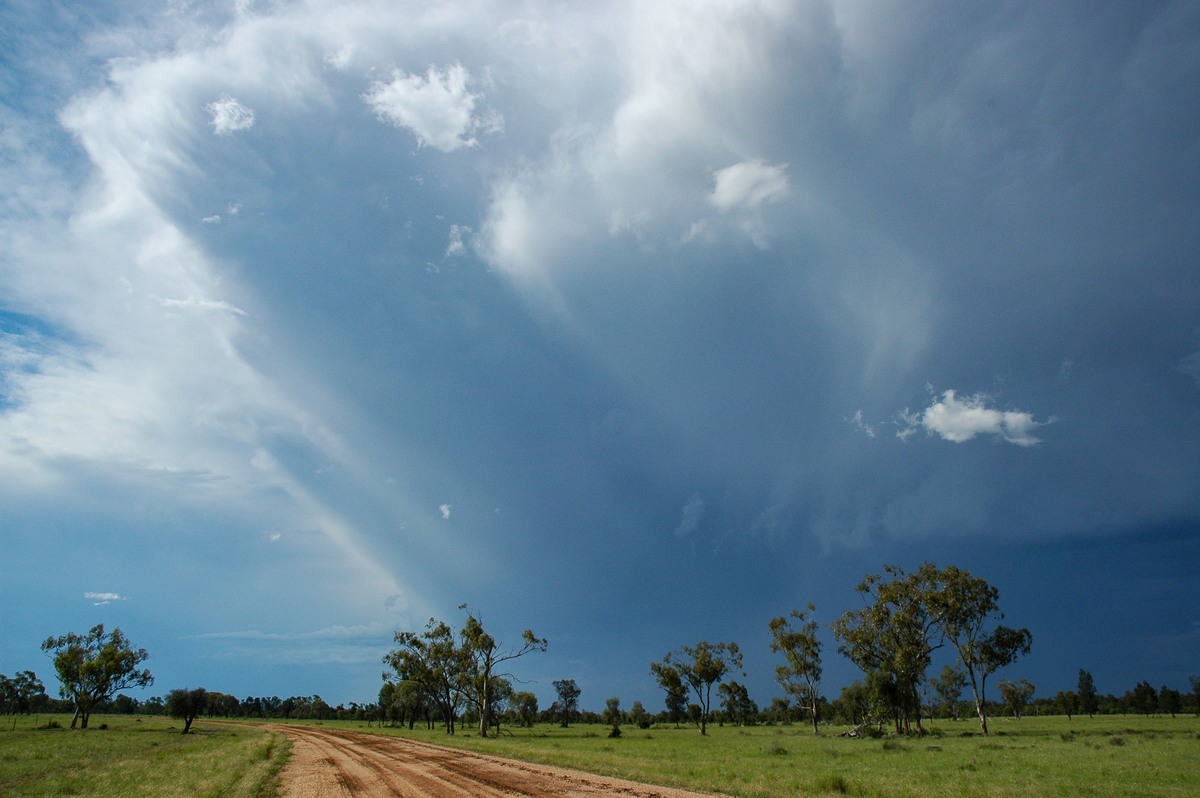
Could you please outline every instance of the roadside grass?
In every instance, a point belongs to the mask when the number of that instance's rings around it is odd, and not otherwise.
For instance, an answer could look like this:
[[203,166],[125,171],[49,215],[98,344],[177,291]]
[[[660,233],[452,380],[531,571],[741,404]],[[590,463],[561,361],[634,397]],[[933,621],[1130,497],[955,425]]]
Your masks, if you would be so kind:
[[281,735],[253,727],[197,721],[188,735],[180,735],[181,726],[175,721],[162,717],[92,716],[89,730],[69,730],[70,716],[41,715],[0,718],[0,795],[26,798],[67,795],[106,798],[127,798],[131,796],[265,798],[277,793],[278,773],[287,759],[288,743]]
[[837,738],[841,728],[827,727],[816,737],[806,726],[711,727],[706,738],[690,727],[657,726],[645,731],[626,725],[620,738],[608,738],[608,726],[575,725],[568,729],[543,724],[530,729],[506,729],[500,737],[478,738],[472,729],[451,737],[439,731],[380,728],[352,722],[326,722],[313,725],[383,733],[506,757],[566,767],[649,783],[754,798],[800,795],[907,796],[1060,796],[1065,795],[1200,796],[1200,719],[1193,717],[1098,716],[1094,718],[1030,717],[1019,720],[991,719],[992,734],[984,738],[970,721],[936,721],[927,725],[930,733],[923,737]]

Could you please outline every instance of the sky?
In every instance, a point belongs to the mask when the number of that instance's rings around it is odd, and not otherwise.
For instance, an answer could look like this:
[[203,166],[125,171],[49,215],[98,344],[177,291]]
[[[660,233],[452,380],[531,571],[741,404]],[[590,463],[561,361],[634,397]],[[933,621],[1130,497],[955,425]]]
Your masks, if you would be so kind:
[[1032,653],[999,675],[1033,681],[1042,697],[1074,686],[1083,667],[1102,692],[1124,693],[1141,680],[1182,689],[1200,668],[1200,11],[1196,2],[872,2],[768,0],[542,2],[5,0],[0,13],[0,673],[31,669],[56,689],[41,640],[104,623],[148,650],[156,684],[135,698],[193,685],[242,696],[320,695],[332,704],[375,700],[393,635],[436,618],[460,624],[466,603],[502,642],[531,629],[550,647],[516,662],[512,673],[548,707],[556,679],[576,679],[584,708],[601,709],[609,696],[663,708],[648,664],[699,640],[738,642],[751,697],[765,707],[777,695],[767,622],[812,602],[823,632],[826,696],[862,675],[837,650],[827,624],[862,604],[854,586],[886,565],[955,564],[997,587],[1006,622],[1033,632]]

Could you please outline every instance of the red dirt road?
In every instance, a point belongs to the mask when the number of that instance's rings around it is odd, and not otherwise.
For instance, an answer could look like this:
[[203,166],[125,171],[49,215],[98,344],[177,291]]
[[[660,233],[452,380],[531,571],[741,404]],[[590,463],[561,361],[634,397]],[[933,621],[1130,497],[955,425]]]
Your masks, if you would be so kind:
[[636,783],[577,771],[498,758],[394,737],[304,726],[270,726],[287,736],[292,744],[292,757],[281,774],[285,798],[328,798],[332,796],[353,796],[357,798],[487,798],[516,796],[586,798],[597,796],[619,795],[634,798],[713,798],[713,794],[698,793]]

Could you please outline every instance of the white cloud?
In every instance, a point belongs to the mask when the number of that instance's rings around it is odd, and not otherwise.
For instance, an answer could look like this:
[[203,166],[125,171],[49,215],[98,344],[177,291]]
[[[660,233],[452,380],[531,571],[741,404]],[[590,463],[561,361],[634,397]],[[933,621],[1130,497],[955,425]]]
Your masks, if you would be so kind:
[[688,538],[698,530],[706,509],[705,502],[698,496],[694,496],[683,508],[680,524],[674,529],[674,536],[678,538]]
[[451,505],[447,504],[442,504],[438,508],[442,518],[445,519],[449,519],[451,515]]
[[1040,443],[1040,439],[1033,435],[1034,430],[1046,422],[1036,422],[1030,413],[1018,411],[1001,411],[987,406],[992,397],[981,393],[960,400],[954,390],[947,390],[925,410],[919,413],[903,412],[900,417],[905,425],[897,434],[902,440],[907,438],[919,427],[946,440],[958,443],[966,442],[979,435],[996,435],[1009,442],[1026,447]]
[[847,420],[855,430],[864,434],[870,438],[876,437],[876,431],[873,425],[865,423],[863,411],[859,409]]
[[224,94],[220,99],[206,105],[205,109],[211,114],[211,124],[216,135],[229,135],[235,132],[247,129],[253,126],[255,122],[255,115],[252,110],[244,106],[236,99]]
[[735,209],[756,209],[765,203],[781,201],[789,194],[789,184],[786,172],[787,164],[772,165],[758,159],[741,162],[713,172],[715,184],[708,201],[721,212],[728,212]]
[[116,593],[108,592],[85,592],[84,598],[93,601],[93,606],[101,606],[116,601],[120,601],[127,600],[127,598]]
[[444,257],[448,257],[461,255],[465,251],[464,236],[469,235],[472,231],[471,227],[452,224],[449,233],[449,242]]
[[394,70],[389,82],[375,82],[363,98],[375,111],[380,119],[411,131],[421,146],[432,146],[446,153],[478,144],[473,134],[495,132],[502,128],[502,118],[494,114],[475,115],[476,104],[482,95],[472,93],[468,88],[470,77],[467,69],[459,63],[442,70],[431,65],[424,76],[407,73],[399,69]]

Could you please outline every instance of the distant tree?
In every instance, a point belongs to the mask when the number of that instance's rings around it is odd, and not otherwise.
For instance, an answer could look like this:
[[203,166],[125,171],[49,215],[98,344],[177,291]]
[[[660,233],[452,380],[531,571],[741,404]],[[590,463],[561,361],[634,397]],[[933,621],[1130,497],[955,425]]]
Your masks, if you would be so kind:
[[796,700],[799,707],[809,715],[814,734],[819,733],[819,684],[822,673],[821,656],[822,645],[815,635],[819,624],[809,618],[809,613],[815,612],[815,606],[810,603],[804,611],[793,610],[789,616],[774,618],[769,624],[772,651],[784,655],[787,664],[776,667],[776,679],[786,694]]
[[1132,700],[1131,705],[1134,710],[1145,715],[1149,715],[1157,710],[1158,697],[1156,692],[1152,686],[1146,681],[1141,681],[1135,687],[1132,692]]
[[397,632],[394,638],[399,647],[384,656],[384,663],[390,666],[400,681],[411,681],[417,684],[441,711],[447,734],[454,734],[457,710],[463,699],[464,681],[463,675],[467,670],[466,654],[456,643],[452,629],[443,622],[430,618],[425,632],[419,635],[413,632]]
[[193,721],[204,711],[206,704],[207,691],[203,688],[188,689],[184,688],[171,690],[167,695],[166,704],[166,711],[169,717],[183,720],[185,726],[180,734],[188,734]]
[[731,680],[718,685],[718,693],[720,700],[720,704],[730,722],[736,726],[745,726],[750,724],[759,711],[756,703],[750,698],[746,685]]
[[1059,691],[1054,698],[1054,705],[1070,720],[1073,715],[1078,713],[1080,708],[1080,702],[1078,696],[1074,691]]
[[865,684],[861,681],[856,681],[843,687],[838,698],[835,702],[835,714],[840,721],[856,726],[867,723],[873,716],[873,704],[870,692]]
[[944,665],[939,675],[931,679],[930,683],[949,717],[957,721],[960,716],[959,706],[962,692],[967,682],[967,676],[963,671],[950,665]]
[[1170,714],[1173,718],[1182,707],[1182,696],[1180,692],[1163,685],[1158,692],[1158,711]]
[[11,679],[0,673],[0,712],[7,714],[28,714],[48,701],[43,684],[32,670],[25,670],[16,673]]
[[74,704],[75,711],[70,727],[86,729],[94,707],[111,699],[118,691],[151,685],[154,679],[149,670],[138,668],[149,656],[145,649],[135,649],[118,627],[108,634],[100,623],[83,635],[74,633],[48,638],[41,644],[42,650],[52,657],[57,676],[61,684],[60,695]]
[[499,666],[533,652],[546,651],[548,641],[536,637],[530,629],[522,632],[522,644],[510,647],[505,647],[484,630],[480,621],[474,614],[469,613],[461,634],[464,664],[466,669],[464,676],[464,693],[475,706],[479,713],[479,735],[486,738],[488,728],[492,723],[495,684],[497,678],[512,674],[496,672]]
[[651,673],[660,678],[660,672],[666,669],[675,671],[681,681],[689,686],[696,697],[700,711],[699,726],[701,735],[706,735],[707,723],[710,716],[713,685],[721,681],[732,669],[741,670],[742,656],[736,643],[710,643],[703,640],[694,647],[685,646],[678,651],[668,653],[661,663],[651,663]]
[[519,691],[513,694],[511,700],[511,706],[516,715],[518,725],[527,728],[532,728],[538,715],[538,702],[537,697],[533,692]]
[[1189,683],[1192,689],[1192,695],[1194,706],[1195,715],[1200,716],[1200,675],[1194,675],[1189,677]]
[[1079,700],[1079,711],[1092,717],[1100,707],[1093,678],[1089,671],[1080,668],[1078,677],[1077,692]]
[[662,663],[651,663],[651,671],[660,685],[666,693],[665,705],[670,721],[677,726],[686,714],[687,710],[687,688],[683,683],[678,670]]
[[559,680],[551,682],[560,698],[556,703],[561,727],[566,729],[578,710],[578,702],[581,691],[574,680]]
[[999,687],[1003,699],[1012,712],[1015,719],[1020,719],[1023,715],[1025,706],[1033,695],[1036,687],[1023,678],[1018,681],[1000,680]]
[[648,729],[651,725],[651,717],[640,701],[635,701],[632,706],[629,712],[629,721],[634,725],[640,729]]
[[602,715],[603,721],[611,726],[609,737],[621,737],[620,725],[623,719],[623,714],[620,708],[620,701],[618,697],[610,697],[606,702],[606,707]]

